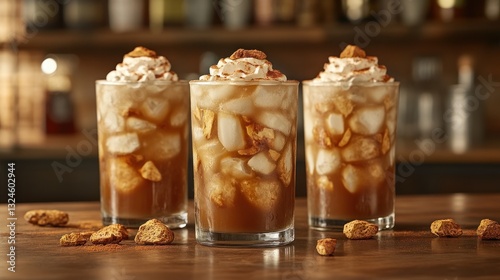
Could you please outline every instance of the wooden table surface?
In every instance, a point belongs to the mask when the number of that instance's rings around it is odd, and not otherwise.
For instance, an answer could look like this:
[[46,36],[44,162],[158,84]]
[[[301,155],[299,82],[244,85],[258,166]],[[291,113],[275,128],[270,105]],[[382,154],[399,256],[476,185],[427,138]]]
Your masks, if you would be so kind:
[[[454,194],[449,195],[415,196],[398,196],[396,207],[396,226],[394,230],[380,232],[375,238],[368,240],[348,240],[339,232],[321,232],[308,229],[307,224],[306,202],[303,197],[296,200],[296,239],[291,245],[273,248],[226,248],[208,247],[197,244],[194,239],[193,212],[189,213],[190,223],[186,229],[175,230],[176,238],[173,245],[163,246],[137,246],[131,239],[119,245],[68,247],[59,247],[59,236],[79,229],[72,227],[77,224],[99,222],[99,204],[95,202],[27,204],[20,203],[16,204],[15,251],[15,273],[8,271],[8,256],[10,249],[7,243],[10,232],[7,226],[0,226],[1,262],[0,279],[119,279],[128,280],[151,279],[322,279],[500,279],[500,241],[481,241],[474,234],[481,219],[486,217],[500,222],[500,194]],[[70,226],[59,228],[33,226],[22,219],[24,212],[34,209],[57,209],[67,211],[70,216]],[[458,238],[437,238],[428,231],[432,220],[452,217],[464,228],[464,234]],[[316,239],[332,236],[338,240],[335,255],[330,257],[319,256],[315,250]],[[4,203],[0,209],[0,220],[8,226],[7,207]]]

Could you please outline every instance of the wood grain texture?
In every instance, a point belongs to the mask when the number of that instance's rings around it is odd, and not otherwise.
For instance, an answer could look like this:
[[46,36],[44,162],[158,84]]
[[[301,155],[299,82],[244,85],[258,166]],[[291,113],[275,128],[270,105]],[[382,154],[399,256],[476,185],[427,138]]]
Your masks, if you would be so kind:
[[[480,241],[474,233],[482,218],[488,218],[500,221],[500,194],[476,195],[453,194],[449,195],[403,196],[397,197],[396,212],[396,226],[394,230],[381,232],[371,240],[349,240],[339,232],[321,232],[308,229],[307,222],[306,202],[303,197],[296,200],[296,239],[291,245],[273,248],[226,248],[208,247],[197,244],[194,238],[193,215],[191,202],[190,223],[186,229],[175,230],[176,239],[171,246],[136,246],[131,238],[120,245],[94,246],[89,244],[79,247],[59,247],[59,238],[66,233],[83,230],[74,227],[80,223],[99,223],[99,206],[97,202],[21,204],[16,205],[17,220],[16,225],[16,273],[8,272],[6,263],[8,251],[7,239],[9,234],[5,226],[1,226],[0,239],[1,264],[0,279],[208,279],[407,279],[498,279],[500,272],[500,241]],[[34,226],[22,220],[22,214],[31,209],[56,209],[66,211],[70,214],[70,226],[58,228]],[[428,230],[433,220],[452,218],[463,227],[464,233],[460,238],[437,238]],[[334,256],[326,257],[318,255],[315,249],[317,239],[326,237],[337,238],[337,244]],[[7,224],[7,208],[4,204],[0,213],[0,220]]]

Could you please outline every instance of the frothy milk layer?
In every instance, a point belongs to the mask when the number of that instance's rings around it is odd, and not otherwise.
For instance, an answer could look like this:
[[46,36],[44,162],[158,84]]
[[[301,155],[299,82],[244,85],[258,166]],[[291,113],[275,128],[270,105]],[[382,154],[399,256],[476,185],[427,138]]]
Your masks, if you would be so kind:
[[266,59],[266,55],[262,52],[255,50],[245,50],[239,49],[228,58],[224,58],[220,59],[217,65],[212,65],[209,70],[210,74],[201,76],[199,79],[205,81],[218,81],[222,80],[237,81],[271,80],[280,81],[286,81],[287,77],[278,70],[274,70],[271,62]]
[[121,63],[117,64],[116,69],[108,73],[106,77],[106,81],[117,82],[144,82],[157,80],[172,81],[177,81],[178,77],[176,73],[172,71],[170,62],[163,56],[157,56],[155,52],[142,47],[138,47],[130,53],[125,55]]

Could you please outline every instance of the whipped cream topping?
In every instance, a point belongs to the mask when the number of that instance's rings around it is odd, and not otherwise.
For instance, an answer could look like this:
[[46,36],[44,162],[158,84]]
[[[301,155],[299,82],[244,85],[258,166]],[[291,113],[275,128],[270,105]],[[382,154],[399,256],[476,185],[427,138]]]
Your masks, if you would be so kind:
[[[198,80],[209,81],[217,81],[221,80],[236,81],[272,80],[279,81],[286,81],[287,77],[279,71],[273,69],[272,63],[265,59],[265,54],[256,50],[249,51],[240,49],[229,58],[223,58],[218,61],[217,65],[212,65],[209,70],[210,74],[208,75],[202,75]],[[238,56],[247,54],[244,52],[249,52],[249,57],[238,57]],[[256,57],[251,57],[253,51],[257,53]],[[242,53],[237,56],[234,55],[238,52]]]
[[123,61],[117,65],[115,70],[113,70],[107,74],[106,79],[107,81],[116,82],[144,82],[158,80],[173,81],[177,81],[178,77],[176,73],[171,71],[171,63],[163,56],[157,56],[154,52],[144,49],[150,52],[142,56],[130,55],[140,47],[132,52],[124,56]]
[[[329,63],[325,63],[324,67],[324,71],[320,72],[317,77],[312,81],[317,82],[345,82],[352,83],[375,82],[391,82],[395,80],[388,76],[386,67],[378,64],[378,58],[371,56],[365,56],[364,51],[356,47],[350,46],[347,48],[357,48],[356,52],[354,55],[351,50],[346,49],[341,55],[340,57],[332,56],[329,57]],[[347,54],[350,50],[352,53]]]

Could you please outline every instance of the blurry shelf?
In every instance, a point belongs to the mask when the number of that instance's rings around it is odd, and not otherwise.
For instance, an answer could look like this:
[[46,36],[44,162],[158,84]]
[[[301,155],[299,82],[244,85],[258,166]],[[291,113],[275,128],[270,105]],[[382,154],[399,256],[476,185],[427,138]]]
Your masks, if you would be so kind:
[[251,44],[255,45],[262,44],[305,44],[326,43],[332,41],[347,40],[351,41],[362,32],[370,39],[407,42],[418,40],[463,40],[478,39],[496,42],[500,40],[500,21],[474,20],[464,20],[451,23],[430,22],[418,27],[411,28],[397,23],[381,26],[378,22],[362,23],[357,25],[343,24],[335,24],[327,26],[319,26],[303,28],[295,26],[252,27],[240,30],[228,30],[222,27],[215,27],[204,30],[198,30],[181,27],[167,27],[158,33],[148,30],[124,33],[115,33],[107,29],[88,31],[63,30],[41,31],[32,35],[26,41],[19,44],[20,48],[33,49],[56,50],[68,50],[110,48],[131,44],[136,45],[141,44],[151,46],[171,46],[175,45],[192,46],[224,44]]
[[16,146],[8,148],[4,148],[0,149],[0,159],[10,160],[25,159],[63,159],[78,160],[78,158],[93,157],[97,157],[98,153],[97,140],[81,134],[74,134],[70,135],[46,136],[40,139],[30,140],[25,140]]
[[500,138],[496,137],[486,139],[483,144],[473,147],[462,153],[455,153],[446,146],[437,144],[432,142],[427,142],[427,145],[417,145],[415,141],[397,141],[396,162],[413,162],[412,164],[416,166],[421,164],[422,159],[424,163],[458,163],[500,163]]

